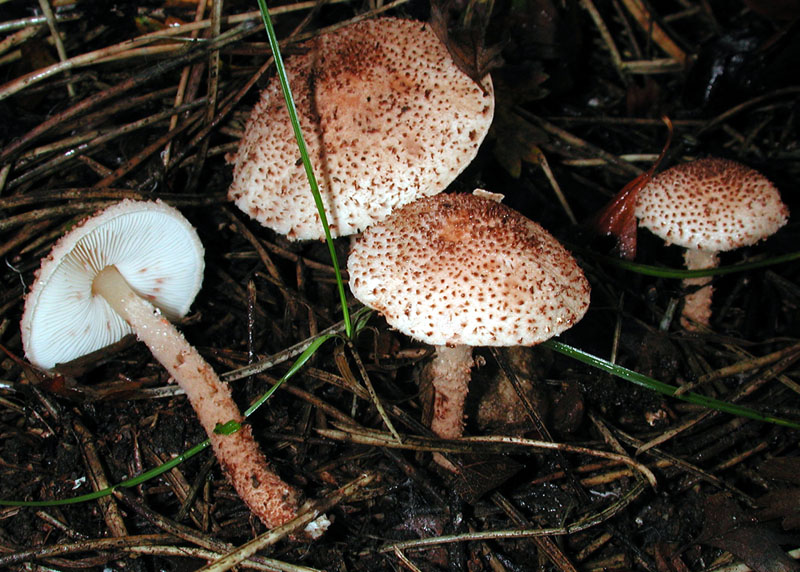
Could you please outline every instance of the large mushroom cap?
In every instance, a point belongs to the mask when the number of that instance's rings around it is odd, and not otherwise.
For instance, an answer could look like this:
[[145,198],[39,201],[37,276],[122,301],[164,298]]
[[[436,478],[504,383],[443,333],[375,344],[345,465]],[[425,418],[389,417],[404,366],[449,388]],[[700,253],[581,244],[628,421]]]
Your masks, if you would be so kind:
[[[443,190],[474,158],[493,118],[494,102],[490,77],[485,77],[483,89],[459,69],[427,23],[391,18],[362,21],[304,43],[307,52],[287,59],[286,69],[333,236],[351,235],[386,217],[395,207]],[[234,174],[228,197],[241,209],[262,224],[293,239],[318,239],[324,237],[277,78],[262,93],[252,112],[234,161]]]
[[589,284],[571,254],[543,228],[515,211],[488,198],[465,194],[443,195],[421,199],[399,209],[384,221],[367,229],[355,242],[348,260],[351,291],[360,301],[382,313],[389,324],[406,334],[432,345],[508,346],[537,344],[562,332],[582,318],[589,305]]
[[687,248],[712,251],[726,251],[753,244],[773,234],[788,221],[788,211],[774,185],[760,173],[733,161],[715,158],[706,158],[674,166],[653,178],[638,194],[635,212],[640,224],[667,242]]
[[58,241],[42,265],[26,299],[21,325],[22,340],[27,358],[36,365],[48,369],[106,346],[132,332],[129,325],[115,313],[104,299],[92,293],[92,283],[98,272],[107,266],[115,265],[132,288],[171,318],[185,315],[201,286],[204,266],[203,248],[194,228],[176,209],[160,202],[138,202],[125,200],[86,220]]

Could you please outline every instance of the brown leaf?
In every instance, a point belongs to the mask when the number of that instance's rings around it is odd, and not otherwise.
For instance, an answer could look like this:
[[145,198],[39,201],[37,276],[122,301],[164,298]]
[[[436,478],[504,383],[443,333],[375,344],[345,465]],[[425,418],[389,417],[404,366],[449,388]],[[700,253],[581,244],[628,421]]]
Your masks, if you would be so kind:
[[766,478],[774,479],[800,485],[800,457],[776,457],[767,460],[759,466],[759,474]]
[[508,457],[497,455],[460,455],[459,471],[454,477],[454,488],[461,498],[471,504],[475,502],[486,493],[493,490],[517,473],[523,466]]
[[658,112],[661,89],[657,82],[650,77],[645,77],[641,83],[634,81],[627,86],[626,93],[626,110],[629,117],[637,117],[651,115]]
[[675,545],[663,542],[657,542],[654,548],[654,556],[658,572],[690,572],[688,567],[683,563]]
[[469,0],[465,3],[460,0],[434,0],[431,4],[431,25],[433,30],[445,46],[458,67],[479,85],[486,74],[500,65],[502,45],[486,46],[486,30],[493,5],[493,0]]
[[545,133],[506,107],[497,107],[492,130],[495,141],[493,152],[500,165],[514,178],[520,178],[523,161],[536,164],[540,161],[541,153],[539,146],[548,139]]
[[704,526],[698,541],[730,552],[742,560],[756,572],[792,572],[800,570],[798,563],[789,558],[780,547],[780,543],[786,540],[766,525],[758,522],[750,515],[744,512],[729,495],[722,493],[707,497],[704,508]]
[[566,381],[562,383],[562,391],[555,403],[553,410],[552,418],[554,427],[560,434],[569,434],[577,431],[581,424],[585,415],[585,406],[582,394],[577,383]]
[[[757,515],[760,520],[780,519],[783,530],[795,530],[800,528],[800,486],[777,486],[757,499],[756,503],[759,508]],[[789,457],[770,458],[759,466],[759,474],[764,477],[778,481],[800,485],[800,458]]]
[[598,233],[615,237],[617,241],[617,247],[620,257],[631,260],[635,257],[637,248],[636,237],[637,223],[635,215],[636,198],[639,190],[648,184],[664,157],[671,143],[673,131],[672,121],[667,117],[663,115],[662,120],[668,128],[668,135],[660,155],[647,171],[641,174],[631,181],[602,209],[591,219],[590,224]]
[[759,509],[757,513],[759,520],[765,520],[780,519],[783,530],[792,530],[800,528],[800,488],[795,487],[791,488],[780,488],[771,491],[759,497],[756,502]]
[[617,249],[621,258],[631,260],[635,258],[637,247],[637,222],[635,216],[635,207],[638,190],[650,179],[650,173],[644,173],[631,181],[599,212],[591,220],[590,224],[599,234],[616,237],[617,241]]

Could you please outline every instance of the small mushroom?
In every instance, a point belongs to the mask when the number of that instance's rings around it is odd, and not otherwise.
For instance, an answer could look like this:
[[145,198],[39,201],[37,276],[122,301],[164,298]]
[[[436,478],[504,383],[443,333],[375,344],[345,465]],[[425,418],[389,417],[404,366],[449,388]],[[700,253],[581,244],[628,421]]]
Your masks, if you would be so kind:
[[[774,185],[759,172],[731,160],[715,158],[706,158],[675,166],[654,177],[638,193],[635,211],[640,226],[644,226],[668,243],[685,247],[684,261],[689,270],[713,268],[719,264],[718,253],[754,244],[772,235],[788,221],[789,212]],[[691,329],[697,324],[708,325],[711,314],[712,287],[710,276],[684,280],[684,285],[699,289],[686,295],[681,321],[685,328]]]
[[294,517],[298,503],[298,494],[272,471],[254,439],[249,425],[243,424],[239,430],[230,434],[216,433],[215,428],[230,421],[243,422],[244,418],[232,398],[231,390],[167,319],[184,316],[201,286],[204,265],[203,248],[194,228],[177,210],[160,202],[139,202],[125,200],[87,219],[59,240],[41,266],[26,298],[21,325],[22,342],[27,359],[46,370],[113,343],[129,333],[135,333],[184,390],[209,437],[217,458],[240,496],[267,527],[275,527]]
[[400,208],[382,222],[367,228],[355,241],[348,260],[351,292],[364,304],[380,312],[390,325],[413,338],[436,346],[436,353],[430,368],[435,394],[432,430],[444,438],[457,438],[463,433],[463,409],[473,364],[472,346],[498,346],[535,345],[561,333],[581,319],[588,308],[590,287],[581,270],[569,252],[542,227],[484,193],[480,196],[465,194],[444,194],[424,198]]
[[[491,79],[487,76],[480,86],[460,70],[428,24],[394,17],[362,21],[314,38],[301,46],[306,52],[286,59],[286,70],[333,237],[351,235],[386,217],[395,207],[443,190],[473,159],[492,122],[494,107]],[[278,79],[272,79],[252,111],[237,153],[227,158],[234,164],[229,196],[241,210],[260,223],[293,240],[325,238],[315,203],[309,188]]]

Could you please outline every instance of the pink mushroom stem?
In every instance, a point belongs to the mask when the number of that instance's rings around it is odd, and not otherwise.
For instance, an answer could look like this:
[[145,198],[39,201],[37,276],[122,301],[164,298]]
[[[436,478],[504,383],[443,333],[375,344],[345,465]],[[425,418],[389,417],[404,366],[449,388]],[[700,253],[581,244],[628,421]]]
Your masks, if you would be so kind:
[[471,375],[471,369],[474,363],[472,357],[472,347],[465,345],[458,345],[451,347],[444,345],[438,345],[434,358],[427,367],[427,373],[431,378],[434,391],[434,397],[433,416],[431,422],[431,429],[439,436],[446,439],[454,439],[462,436],[464,427],[464,407]]
[[[681,325],[688,330],[696,329],[697,324],[708,326],[710,322],[713,291],[712,281],[711,277],[686,278],[683,282],[684,287],[700,287],[684,297],[684,305],[681,317]],[[688,248],[684,254],[685,267],[689,270],[695,270],[715,268],[719,265],[719,257],[717,252]]]
[[256,443],[249,425],[243,424],[239,430],[229,434],[217,434],[214,428],[231,420],[242,423],[244,418],[234,401],[229,386],[220,380],[212,368],[173,325],[151,304],[136,293],[114,265],[110,265],[99,272],[92,285],[93,293],[102,297],[130,325],[140,341],[146,344],[154,356],[170,373],[187,395],[201,423],[208,435],[216,455],[239,495],[255,514],[270,528],[281,525],[295,516],[298,504],[298,493],[270,469],[266,459]]

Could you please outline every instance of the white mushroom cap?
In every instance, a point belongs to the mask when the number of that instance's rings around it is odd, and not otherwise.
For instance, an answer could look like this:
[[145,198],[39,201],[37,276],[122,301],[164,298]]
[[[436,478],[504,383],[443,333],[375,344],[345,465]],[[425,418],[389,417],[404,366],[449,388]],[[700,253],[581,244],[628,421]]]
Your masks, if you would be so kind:
[[106,346],[132,332],[124,319],[115,313],[103,298],[92,293],[92,284],[97,272],[110,265],[115,265],[132,288],[171,319],[185,315],[201,286],[204,266],[203,249],[195,230],[179,211],[161,202],[140,202],[125,200],[86,220],[58,241],[40,268],[26,300],[21,325],[22,340],[27,358],[36,365],[48,369]]
[[706,158],[674,166],[653,178],[638,194],[635,213],[640,225],[645,227],[668,243],[699,250],[726,251],[753,244],[773,234],[787,222],[789,213],[774,185],[760,173],[733,161],[715,158]]
[[[287,59],[286,70],[333,237],[351,235],[386,217],[395,207],[443,190],[473,160],[493,118],[494,100],[490,77],[485,77],[482,89],[456,66],[446,48],[426,23],[393,18],[362,21],[304,43],[307,52]],[[252,111],[239,150],[233,159],[234,171],[228,198],[258,222],[294,240],[324,238],[278,81],[274,78]]]
[[351,291],[362,303],[382,313],[390,325],[418,340],[435,345],[507,346],[536,344],[562,332],[580,320],[588,308],[590,287],[575,259],[559,242],[540,226],[515,211],[488,198],[464,194],[441,195],[422,199],[398,209],[384,221],[367,229],[355,242],[348,261]]

